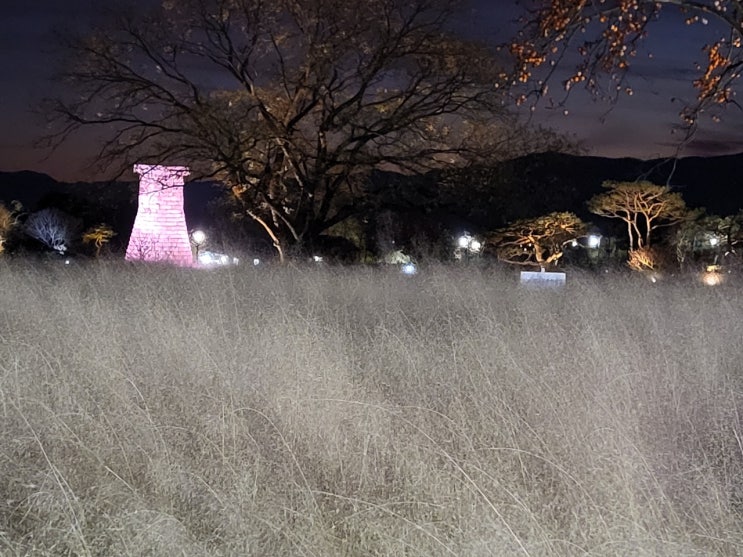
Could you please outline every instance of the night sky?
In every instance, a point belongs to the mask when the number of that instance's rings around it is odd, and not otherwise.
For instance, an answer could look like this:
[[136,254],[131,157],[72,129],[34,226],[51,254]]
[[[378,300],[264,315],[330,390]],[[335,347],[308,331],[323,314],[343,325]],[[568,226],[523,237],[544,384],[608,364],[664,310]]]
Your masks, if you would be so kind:
[[[615,106],[592,99],[582,91],[574,90],[564,109],[549,109],[543,104],[534,112],[533,121],[568,133],[583,144],[588,154],[614,157],[631,156],[645,159],[671,155],[676,151],[679,137],[670,133],[677,123],[681,104],[671,99],[694,99],[691,81],[696,74],[694,61],[703,62],[702,46],[713,38],[714,28],[683,25],[681,17],[669,10],[661,21],[654,25],[644,53],[653,52],[652,60],[642,53],[634,64],[630,82],[634,91],[633,97],[623,96]],[[55,71],[52,32],[55,28],[85,28],[93,16],[96,0],[4,0],[0,31],[0,171],[32,170],[47,173],[59,180],[85,180],[102,177],[93,175],[87,164],[95,149],[95,137],[82,137],[65,145],[53,155],[30,148],[33,141],[47,132],[42,116],[32,113],[41,98],[54,95],[56,85],[50,78]],[[473,10],[463,16],[462,28],[472,36],[495,44],[504,41],[515,28],[513,22],[518,12],[516,0],[473,0]],[[727,154],[743,151],[743,135],[738,131],[742,116],[736,109],[728,109],[721,123],[705,122],[693,140],[681,152],[682,156]]]

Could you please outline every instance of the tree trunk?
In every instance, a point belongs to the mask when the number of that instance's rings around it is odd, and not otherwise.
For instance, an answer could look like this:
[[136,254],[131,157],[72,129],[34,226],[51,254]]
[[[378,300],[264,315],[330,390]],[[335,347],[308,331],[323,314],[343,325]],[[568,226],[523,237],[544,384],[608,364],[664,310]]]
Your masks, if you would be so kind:
[[629,248],[630,250],[634,249],[634,240],[631,220],[628,217],[626,220],[628,232]]
[[258,215],[249,210],[246,210],[247,214],[263,227],[271,239],[274,247],[278,253],[280,264],[285,264],[285,258],[283,249],[281,241],[272,229],[265,220]]

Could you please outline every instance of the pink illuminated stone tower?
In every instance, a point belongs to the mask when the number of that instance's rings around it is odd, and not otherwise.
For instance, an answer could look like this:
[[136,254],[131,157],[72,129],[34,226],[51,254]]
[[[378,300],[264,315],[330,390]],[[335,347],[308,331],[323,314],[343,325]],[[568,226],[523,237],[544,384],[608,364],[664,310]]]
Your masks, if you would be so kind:
[[143,261],[166,262],[181,266],[192,266],[194,261],[184,214],[183,201],[184,178],[190,174],[188,167],[136,164],[133,171],[140,175],[138,210],[124,259],[131,261]]

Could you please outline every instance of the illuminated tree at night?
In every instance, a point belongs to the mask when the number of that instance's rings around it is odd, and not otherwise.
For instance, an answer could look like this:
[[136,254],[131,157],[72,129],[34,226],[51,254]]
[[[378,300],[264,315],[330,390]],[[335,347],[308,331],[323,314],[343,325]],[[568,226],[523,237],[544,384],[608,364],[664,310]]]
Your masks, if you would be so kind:
[[12,203],[10,207],[7,207],[4,203],[0,202],[0,253],[5,252],[5,245],[10,235],[19,223],[19,216],[21,209],[20,203],[16,201]]
[[27,235],[43,244],[48,248],[56,251],[60,253],[65,253],[68,249],[78,227],[78,222],[71,216],[55,208],[46,208],[29,215],[24,224],[23,229]]
[[[527,3],[531,9],[524,29],[519,38],[510,45],[517,62],[516,82],[534,82],[538,96],[546,95],[552,73],[560,66],[578,57],[578,64],[567,69],[571,73],[563,84],[566,91],[581,84],[594,94],[614,98],[621,92],[632,94],[632,89],[625,84],[625,75],[631,68],[642,43],[655,23],[675,12],[682,14],[687,25],[705,25],[710,29],[709,42],[700,45],[706,59],[693,83],[697,91],[697,99],[682,110],[681,115],[686,125],[693,130],[702,112],[710,112],[715,120],[721,107],[735,102],[735,85],[740,75],[743,58],[741,39],[743,35],[743,3],[739,0],[534,0]],[[520,100],[528,99],[526,94]]]
[[116,234],[110,226],[104,223],[101,223],[90,228],[84,233],[82,239],[84,244],[92,244],[95,248],[95,253],[96,257],[99,257],[103,246],[110,242],[110,241]]
[[156,11],[122,17],[90,36],[69,43],[71,68],[64,76],[80,93],[76,101],[56,100],[54,109],[66,124],[61,139],[82,127],[103,126],[112,133],[100,152],[104,164],[127,169],[133,162],[188,165],[196,176],[213,176],[229,186],[247,214],[263,227],[281,256],[289,246],[307,247],[323,232],[358,212],[363,203],[365,180],[372,168],[411,172],[459,164],[484,156],[514,155],[511,145],[523,145],[524,128],[503,110],[501,89],[493,86],[501,74],[487,49],[452,35],[450,22],[459,9],[456,0],[274,0],[185,0],[177,2],[167,1]]
[[586,224],[574,214],[569,212],[555,212],[547,215],[534,218],[519,220],[506,227],[495,232],[487,238],[486,245],[492,246],[495,250],[499,259],[509,263],[547,268],[555,265],[564,254],[565,245],[586,233]]
[[656,229],[680,223],[689,218],[689,212],[681,195],[668,187],[653,184],[649,182],[615,182],[609,181],[602,184],[607,191],[592,198],[588,204],[589,211],[600,216],[622,220],[626,224],[630,251],[651,248],[651,233]]

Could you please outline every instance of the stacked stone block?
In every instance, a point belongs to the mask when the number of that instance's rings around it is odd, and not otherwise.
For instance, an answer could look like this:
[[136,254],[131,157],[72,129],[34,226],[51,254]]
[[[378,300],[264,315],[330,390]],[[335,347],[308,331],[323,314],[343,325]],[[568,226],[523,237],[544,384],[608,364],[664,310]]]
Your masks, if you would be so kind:
[[136,164],[133,171],[140,176],[138,205],[138,209],[125,257],[129,261],[165,262],[181,266],[192,266],[194,262],[183,206],[183,196],[184,178],[190,173],[187,167]]

